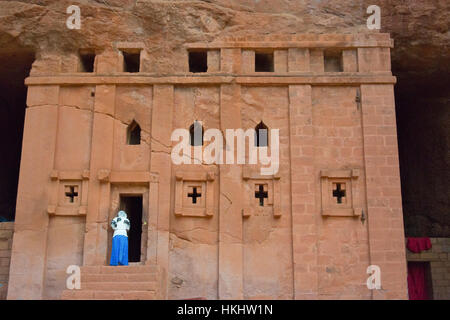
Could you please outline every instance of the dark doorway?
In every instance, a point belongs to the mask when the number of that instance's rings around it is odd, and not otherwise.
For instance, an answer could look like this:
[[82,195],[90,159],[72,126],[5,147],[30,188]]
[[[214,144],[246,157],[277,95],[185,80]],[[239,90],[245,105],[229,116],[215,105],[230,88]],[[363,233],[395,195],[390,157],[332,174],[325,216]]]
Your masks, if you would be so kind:
[[18,48],[0,49],[0,147],[3,152],[0,158],[0,222],[5,221],[14,221],[20,164],[26,104],[27,89],[24,83],[25,78],[28,77],[34,58],[33,52]]
[[120,209],[125,211],[130,221],[130,230],[128,234],[129,246],[129,262],[141,262],[141,251],[142,225],[143,199],[141,195],[120,195]]
[[430,262],[426,261],[408,261],[408,292],[410,300],[433,300],[433,295],[432,284]]

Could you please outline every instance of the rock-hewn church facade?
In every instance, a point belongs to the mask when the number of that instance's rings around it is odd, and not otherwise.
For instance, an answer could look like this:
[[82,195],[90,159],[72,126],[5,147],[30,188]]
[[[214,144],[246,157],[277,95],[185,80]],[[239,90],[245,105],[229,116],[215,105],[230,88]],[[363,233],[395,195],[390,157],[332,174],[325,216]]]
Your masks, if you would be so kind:
[[[390,53],[393,43],[388,34],[373,33],[364,35],[273,35],[226,38],[216,42],[186,44],[184,54],[169,56],[180,69],[166,74],[155,70],[150,48],[139,42],[112,42],[109,48],[90,50],[82,47],[78,55],[42,57],[36,61],[26,82],[28,95],[18,196],[8,289],[8,299],[154,299],[186,299],[190,298],[229,299],[407,299],[406,264],[393,86],[397,80],[391,74]],[[199,120],[204,130],[253,129],[259,127],[279,130],[279,170],[271,175],[262,175],[258,164],[174,164],[171,157],[173,131],[180,128],[188,130]],[[119,209],[125,209],[131,221],[130,242],[130,267],[108,267],[112,233],[109,223]],[[81,290],[66,290],[67,268],[71,265],[81,266]],[[368,289],[368,266],[379,266],[381,274],[381,289]],[[209,142],[205,141],[195,148],[206,148]],[[110,283],[112,273],[120,283]],[[230,141],[223,146],[225,152]]]

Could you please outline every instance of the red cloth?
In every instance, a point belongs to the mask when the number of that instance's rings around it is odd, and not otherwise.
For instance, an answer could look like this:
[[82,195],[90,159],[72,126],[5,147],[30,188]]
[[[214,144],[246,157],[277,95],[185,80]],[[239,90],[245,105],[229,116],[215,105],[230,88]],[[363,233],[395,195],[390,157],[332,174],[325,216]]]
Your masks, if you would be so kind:
[[427,250],[431,248],[432,247],[430,239],[431,238],[425,237],[421,238],[407,238],[407,247],[411,252],[415,253],[419,253],[423,251],[423,250]]
[[407,280],[408,284],[409,300],[429,300],[427,289],[426,280],[426,263],[420,262],[408,262],[408,276]]

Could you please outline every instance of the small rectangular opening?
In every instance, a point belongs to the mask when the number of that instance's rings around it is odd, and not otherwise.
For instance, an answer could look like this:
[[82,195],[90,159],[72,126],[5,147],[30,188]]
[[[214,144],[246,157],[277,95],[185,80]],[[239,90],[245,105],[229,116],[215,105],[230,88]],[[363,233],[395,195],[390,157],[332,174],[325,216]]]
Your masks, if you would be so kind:
[[142,237],[142,225],[143,203],[143,199],[142,195],[120,195],[120,209],[125,211],[130,222],[130,229],[128,233],[128,237],[129,249],[128,247],[129,262],[141,262],[141,249],[142,245],[141,241]]
[[207,61],[207,52],[208,51],[205,50],[201,51],[190,51],[189,54],[189,71],[193,73],[198,73],[207,72],[208,68]]
[[95,56],[96,56],[94,52],[80,52],[80,63],[81,61],[80,68],[80,72],[94,72]]
[[342,50],[327,50],[325,51],[324,52],[324,71],[327,72],[343,72],[343,59]]
[[255,52],[255,72],[274,72],[274,56],[273,52],[267,53],[269,52]]
[[134,52],[130,52],[122,51],[123,56],[124,60],[124,72],[134,73],[138,73],[140,70],[140,51]]

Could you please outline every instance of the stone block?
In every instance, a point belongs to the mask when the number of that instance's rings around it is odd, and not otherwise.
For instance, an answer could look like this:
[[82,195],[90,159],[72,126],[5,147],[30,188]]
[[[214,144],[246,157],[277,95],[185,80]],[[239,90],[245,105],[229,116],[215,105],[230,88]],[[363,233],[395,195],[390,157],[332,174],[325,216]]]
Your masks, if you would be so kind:
[[291,72],[309,72],[310,70],[310,53],[309,49],[305,48],[289,48],[288,51],[288,71]]

